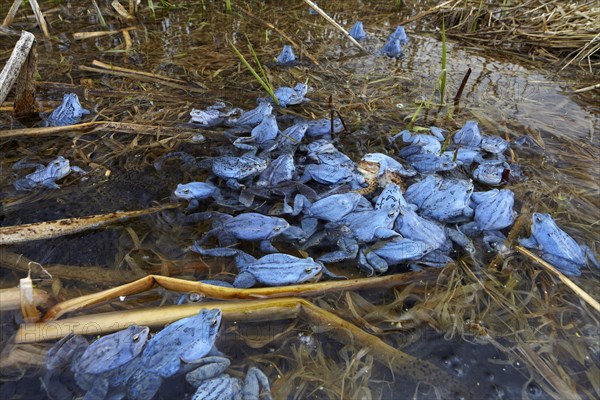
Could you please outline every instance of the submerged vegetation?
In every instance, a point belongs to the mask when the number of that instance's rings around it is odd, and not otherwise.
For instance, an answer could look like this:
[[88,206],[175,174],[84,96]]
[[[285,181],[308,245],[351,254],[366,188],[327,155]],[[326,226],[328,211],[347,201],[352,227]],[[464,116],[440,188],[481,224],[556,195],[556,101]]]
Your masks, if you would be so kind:
[[[205,177],[182,167],[155,171],[153,161],[172,151],[187,151],[202,159],[221,154],[226,137],[210,129],[199,131],[185,125],[192,107],[205,108],[218,99],[251,109],[261,87],[275,100],[272,87],[310,80],[314,88],[310,103],[284,113],[320,119],[332,114],[332,97],[352,132],[338,136],[339,145],[356,160],[369,151],[396,151],[387,138],[402,129],[420,130],[434,124],[454,132],[464,119],[478,119],[486,133],[512,139],[526,135],[541,146],[515,150],[509,156],[520,164],[530,180],[514,185],[520,217],[508,239],[526,236],[532,211],[549,212],[579,241],[589,243],[598,255],[600,229],[598,112],[597,105],[583,97],[569,97],[561,92],[566,82],[550,80],[560,68],[575,75],[577,66],[589,73],[576,83],[590,86],[598,69],[600,9],[592,2],[526,1],[492,6],[484,1],[450,1],[420,11],[409,2],[382,1],[365,10],[359,1],[323,2],[322,7],[348,28],[359,13],[371,38],[364,46],[377,47],[392,27],[408,19],[411,42],[402,61],[362,54],[318,16],[310,15],[304,2],[202,2],[202,7],[190,1],[183,10],[162,1],[141,6],[134,19],[125,19],[105,1],[97,1],[97,12],[85,1],[39,2],[53,31],[50,40],[38,39],[41,80],[36,83],[38,107],[44,113],[58,104],[63,92],[78,92],[84,106],[93,110],[94,121],[50,133],[13,117],[11,103],[4,103],[0,120],[0,195],[2,199],[1,225],[6,226],[74,218],[76,223],[86,222],[79,216],[102,215],[101,224],[120,222],[109,229],[77,231],[72,223],[51,225],[53,234],[33,243],[15,242],[0,248],[1,287],[14,287],[30,273],[37,289],[46,290],[53,300],[37,307],[47,312],[53,305],[153,275],[191,280],[229,277],[234,269],[228,262],[207,261],[182,250],[205,231],[206,225],[183,226],[173,223],[166,212],[124,222],[118,210],[154,212],[155,200],[165,204],[177,183]],[[513,249],[496,257],[481,251],[477,257],[463,257],[441,270],[430,271],[398,284],[336,290],[320,289],[308,299],[315,308],[276,321],[271,310],[262,322],[253,320],[255,310],[227,319],[220,342],[234,354],[234,373],[259,364],[272,381],[274,398],[397,398],[397,392],[408,398],[428,391],[427,383],[413,385],[352,334],[357,329],[391,346],[460,376],[464,385],[479,386],[481,397],[591,399],[600,397],[599,312],[550,273]],[[38,387],[47,344],[15,344],[16,311],[1,311],[1,380],[18,395],[27,384]],[[24,195],[14,194],[12,164],[24,158],[47,161],[57,154],[66,154],[87,170],[86,178],[66,177],[59,192],[49,191]],[[122,320],[125,312],[174,302],[176,286],[156,288],[152,280],[143,293],[128,290],[120,301],[104,302],[111,296],[99,296],[97,303],[79,303],[70,316],[100,318],[100,312],[117,312],[108,323]],[[479,54],[489,48],[502,48],[512,55],[525,52],[557,64],[550,72]],[[472,355],[453,350],[461,343],[480,350],[485,345],[497,349],[497,359],[476,358],[477,368],[454,371]],[[295,41],[304,62],[290,69],[272,63],[284,43],[292,43],[281,32]],[[587,269],[575,282],[594,299],[600,299],[599,271]],[[21,29],[32,29],[29,11],[24,7],[2,34],[13,35]],[[246,34],[256,70],[229,39],[235,33]],[[471,381],[476,369],[490,370],[496,364],[506,369],[505,375],[495,372],[496,381]],[[9,57],[15,36],[2,36],[2,62]],[[332,336],[326,313],[348,324]],[[447,350],[449,355],[415,351],[431,342]],[[350,263],[334,272],[357,278],[356,267]],[[464,88],[460,109],[447,100]],[[473,68],[473,78],[458,87],[467,67]],[[466,41],[476,47],[466,51],[452,40]],[[440,94],[440,107],[430,107],[437,90]],[[71,235],[59,237],[54,230],[57,226]],[[199,296],[207,305],[214,294]],[[110,30],[102,30],[101,16]],[[258,290],[256,298],[269,296]]]

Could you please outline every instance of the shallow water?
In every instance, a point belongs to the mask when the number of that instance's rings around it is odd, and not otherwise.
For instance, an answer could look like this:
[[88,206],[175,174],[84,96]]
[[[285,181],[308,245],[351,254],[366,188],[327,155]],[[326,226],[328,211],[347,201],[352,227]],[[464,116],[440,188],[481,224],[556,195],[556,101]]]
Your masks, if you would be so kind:
[[[366,152],[395,151],[386,138],[404,129],[421,103],[434,93],[440,70],[441,43],[434,27],[424,22],[407,26],[410,42],[401,61],[359,52],[318,16],[309,15],[305,4],[252,3],[252,13],[285,31],[322,65],[316,66],[296,48],[303,64],[287,69],[272,64],[286,40],[246,15],[225,13],[220,2],[187,3],[179,8],[157,8],[155,19],[145,6],[138,22],[122,23],[104,7],[105,18],[114,30],[131,25],[132,50],[124,51],[123,35],[74,41],[71,33],[102,30],[94,13],[81,2],[67,2],[55,8],[54,2],[43,2],[54,37],[48,42],[37,32],[41,81],[38,99],[45,112],[57,105],[64,91],[76,91],[95,119],[168,126],[187,123],[191,107],[204,108],[218,100],[249,110],[264,92],[227,46],[230,39],[247,55],[245,34],[252,43],[274,87],[309,80],[311,103],[288,109],[286,113],[313,118],[328,117],[329,95],[352,132],[340,137],[339,148],[356,161]],[[456,300],[456,308],[446,320],[428,317],[414,304],[441,305],[432,288],[362,293],[363,300],[330,294],[315,301],[398,348],[439,365],[485,398],[558,398],[553,374],[540,370],[539,359],[547,360],[551,372],[566,380],[582,398],[594,398],[593,376],[598,367],[598,316],[552,278],[537,275],[531,261],[511,256],[501,274],[476,272],[486,290],[468,297],[471,275],[463,271],[465,286],[446,298],[438,288],[442,301]],[[600,250],[599,125],[600,108],[585,98],[570,93],[579,76],[559,77],[539,63],[528,63],[483,50],[448,42],[448,94],[453,97],[468,66],[473,70],[458,107],[450,107],[451,120],[436,92],[431,109],[421,109],[414,126],[440,126],[452,132],[474,118],[485,134],[516,138],[527,134],[544,146],[544,150],[515,150],[515,156],[529,180],[510,186],[519,200],[514,209],[550,212],[562,228],[593,249]],[[153,137],[102,130],[91,133],[0,141],[0,196],[2,200],[1,226],[136,209],[167,202],[176,184],[206,177],[178,162],[168,162],[160,172],[151,165],[159,156],[178,149],[202,158],[231,151],[228,141],[211,134],[205,143],[195,144],[184,138]],[[409,397],[416,389],[414,383],[394,374],[354,346],[345,346],[318,332],[319,328],[303,321],[293,325],[272,323],[266,331],[226,323],[219,348],[233,358],[234,369],[241,374],[249,363],[261,366],[270,378],[277,398],[387,398]],[[163,273],[188,279],[230,277],[235,268],[227,261],[204,261],[186,249],[207,227],[172,225],[168,212],[121,223],[111,228],[3,248],[3,252],[18,253],[45,266],[57,264],[70,268],[99,267],[112,270],[112,282],[84,272],[78,279],[60,279],[62,286],[39,280],[39,287],[57,292],[61,300],[115,286],[128,280],[125,271],[138,274]],[[391,0],[368,5],[352,2],[328,2],[326,11],[348,29],[359,15],[369,36],[364,45],[374,53],[399,22],[421,10],[396,8]],[[89,173],[83,178],[68,176],[57,191],[14,192],[12,164],[25,157],[46,162],[62,154]],[[94,60],[180,79],[200,90],[188,92],[148,82],[83,71]],[[0,391],[8,398],[42,398],[35,366],[8,365]],[[101,311],[159,304],[167,295],[158,289],[145,296],[134,296]],[[494,291],[488,287],[490,276],[514,290],[516,312],[493,304],[499,293],[511,297],[510,289]],[[586,270],[576,283],[599,299],[598,272]],[[0,272],[3,287],[13,287],[26,272],[14,272],[3,262]],[[485,326],[486,336],[452,325],[462,306],[465,323]],[[0,118],[0,130],[22,126],[5,111]],[[31,12],[23,7],[13,29],[32,29],[24,16]],[[5,60],[17,38],[0,37]],[[351,264],[335,271],[354,276],[360,275]],[[4,360],[14,346],[3,336]],[[12,316],[2,315],[3,326],[14,328]],[[28,377],[15,381],[12,370],[25,371]],[[56,87],[43,82],[58,82],[75,86]],[[434,397],[419,387],[420,398]],[[1,5],[0,15],[5,15],[8,5]],[[477,261],[489,262],[488,255]],[[160,398],[178,395],[163,393]]]

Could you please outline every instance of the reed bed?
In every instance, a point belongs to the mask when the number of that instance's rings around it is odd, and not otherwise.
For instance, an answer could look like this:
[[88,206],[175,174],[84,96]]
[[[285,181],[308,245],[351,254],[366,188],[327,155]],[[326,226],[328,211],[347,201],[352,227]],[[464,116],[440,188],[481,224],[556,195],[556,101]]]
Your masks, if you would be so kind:
[[505,1],[500,4],[493,2],[489,3],[473,0],[455,0],[435,9],[434,18],[439,26],[441,18],[445,20],[448,36],[459,38],[475,45],[492,45],[518,51],[525,51],[533,57],[548,60],[564,68],[572,64],[576,65],[596,75],[600,66],[600,5],[595,1],[573,2],[532,0],[524,1]]

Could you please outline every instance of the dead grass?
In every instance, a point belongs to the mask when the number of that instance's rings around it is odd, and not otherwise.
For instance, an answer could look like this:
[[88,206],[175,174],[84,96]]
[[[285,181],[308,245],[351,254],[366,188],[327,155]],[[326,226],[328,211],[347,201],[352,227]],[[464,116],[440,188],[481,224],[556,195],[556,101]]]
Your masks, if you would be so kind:
[[435,17],[445,20],[448,36],[458,37],[470,43],[480,45],[491,45],[529,53],[534,57],[548,60],[564,68],[569,65],[576,65],[596,75],[600,66],[600,5],[595,1],[576,2],[529,0],[524,2],[516,1],[506,1],[501,5],[472,0],[456,0],[436,9]]

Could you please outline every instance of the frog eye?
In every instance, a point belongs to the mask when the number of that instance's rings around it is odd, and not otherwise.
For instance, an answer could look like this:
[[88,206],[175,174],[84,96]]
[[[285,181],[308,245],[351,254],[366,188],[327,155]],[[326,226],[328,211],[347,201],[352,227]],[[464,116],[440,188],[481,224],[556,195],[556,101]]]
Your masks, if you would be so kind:
[[312,272],[313,268],[311,267],[307,267],[306,269],[305,267],[305,272],[308,273]]
[[184,189],[182,192],[186,194],[190,192],[190,190],[188,189]]
[[54,161],[53,165],[54,164],[56,166],[60,166],[60,161]]
[[395,215],[395,211],[394,210],[390,210],[388,214],[388,217],[393,217]]
[[281,227],[280,226],[276,226],[272,229],[276,232],[277,232],[281,230]]
[[141,335],[137,334],[133,336],[132,341],[133,343],[134,341],[134,343],[139,341],[140,337],[140,336]]
[[211,326],[213,326],[213,327],[217,325],[218,321],[217,318],[214,318],[211,322]]
[[541,216],[536,216],[535,218],[536,222],[541,223],[542,221],[542,220]]

